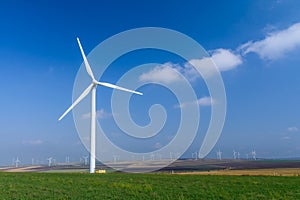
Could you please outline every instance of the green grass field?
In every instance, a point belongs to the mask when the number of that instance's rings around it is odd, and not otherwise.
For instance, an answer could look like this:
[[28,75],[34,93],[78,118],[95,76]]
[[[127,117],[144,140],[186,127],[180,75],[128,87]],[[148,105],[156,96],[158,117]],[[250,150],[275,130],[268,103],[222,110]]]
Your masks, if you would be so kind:
[[0,200],[9,199],[100,199],[161,199],[165,200],[170,199],[269,199],[300,199],[300,177],[283,177],[261,176],[218,176],[158,174],[127,174],[123,173],[99,174],[61,173],[6,173],[2,172],[0,175]]

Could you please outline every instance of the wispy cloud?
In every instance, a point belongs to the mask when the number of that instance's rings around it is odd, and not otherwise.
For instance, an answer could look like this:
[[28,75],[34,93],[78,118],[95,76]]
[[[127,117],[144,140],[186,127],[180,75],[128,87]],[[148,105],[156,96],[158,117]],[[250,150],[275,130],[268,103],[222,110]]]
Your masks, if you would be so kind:
[[215,101],[210,97],[206,96],[201,98],[193,102],[184,102],[180,104],[177,104],[173,107],[178,108],[183,108],[190,105],[197,105],[202,107],[207,106],[211,106]]
[[300,23],[296,23],[286,29],[269,33],[263,40],[255,41],[250,41],[238,48],[243,54],[243,55],[247,54],[251,52],[257,53],[262,59],[275,60],[284,56],[284,55],[300,46]]
[[214,102],[214,101],[211,97],[205,96],[207,97],[203,97],[197,100],[196,103],[197,105],[202,106],[211,106]]
[[[112,116],[112,114],[110,113],[105,112],[105,111],[102,107],[102,109],[96,111],[96,118],[101,119],[103,119],[108,118]],[[82,118],[85,119],[89,119],[90,117],[90,113],[86,113],[82,115]]]
[[290,132],[298,132],[300,130],[296,127],[289,127],[286,129]]
[[280,139],[284,140],[290,140],[292,138],[289,136],[285,136]]

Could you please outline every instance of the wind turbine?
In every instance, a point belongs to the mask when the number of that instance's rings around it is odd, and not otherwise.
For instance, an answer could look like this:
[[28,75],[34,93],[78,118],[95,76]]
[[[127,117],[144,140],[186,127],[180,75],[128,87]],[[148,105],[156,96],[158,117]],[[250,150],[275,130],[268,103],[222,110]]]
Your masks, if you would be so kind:
[[150,155],[150,160],[154,161],[155,160],[155,156],[152,152]]
[[56,166],[56,158],[53,158],[52,161],[53,166]]
[[81,44],[79,38],[77,38],[77,41],[83,58],[87,73],[91,77],[92,81],[91,83],[83,92],[73,103],[62,115],[59,119],[59,121],[67,114],[83,99],[91,92],[91,113],[90,111],[91,118],[90,116],[91,122],[91,128],[90,143],[91,141],[90,148],[90,173],[95,173],[96,161],[96,156],[95,158],[96,150],[96,139],[95,141],[96,135],[96,87],[99,85],[115,89],[121,90],[132,93],[143,95],[142,93],[124,88],[109,83],[103,82],[98,82],[95,78],[87,59]]
[[18,157],[17,157],[15,161],[15,167],[18,168],[19,167],[19,163],[21,163],[21,162]]
[[83,156],[84,160],[84,165],[87,165],[88,163],[88,156]]
[[117,155],[113,155],[114,163],[115,165],[119,159],[119,156]]
[[236,159],[237,159],[237,153],[234,149],[233,151],[233,158]]
[[256,160],[256,151],[254,149],[251,153],[253,160]]
[[195,158],[196,161],[198,158],[198,152],[197,151],[192,153],[192,158]]
[[50,167],[52,163],[52,159],[54,158],[50,157],[46,160],[48,160],[48,166]]
[[71,157],[67,156],[65,158],[65,163],[69,163],[68,164],[70,163],[70,158]]
[[219,149],[217,152],[217,159],[222,160],[222,153]]
[[171,151],[170,154],[170,160],[172,160],[173,156],[172,157],[173,153]]

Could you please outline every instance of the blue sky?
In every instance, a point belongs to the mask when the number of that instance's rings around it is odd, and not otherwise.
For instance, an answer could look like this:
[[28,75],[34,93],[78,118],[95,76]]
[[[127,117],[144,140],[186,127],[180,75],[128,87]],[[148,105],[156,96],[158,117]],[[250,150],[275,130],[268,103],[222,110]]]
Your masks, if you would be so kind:
[[[67,155],[75,161],[88,154],[79,140],[71,114],[59,123],[58,118],[72,102],[72,90],[74,81],[82,60],[75,38],[79,36],[87,54],[102,41],[115,34],[129,29],[149,26],[169,28],[183,33],[193,38],[209,51],[220,67],[227,94],[227,117],[221,137],[210,156],[215,157],[215,151],[220,148],[224,157],[232,157],[232,149],[238,150],[243,155],[255,149],[258,157],[289,157],[300,156],[300,114],[299,110],[300,94],[299,66],[300,62],[300,4],[297,0],[278,1],[163,1],[143,1],[77,1],[72,3],[56,1],[0,1],[0,89],[1,95],[0,114],[0,164],[10,164],[12,159],[18,156],[22,162],[31,162],[31,157],[46,162],[47,157],[52,156],[62,161]],[[146,61],[154,61],[160,63],[177,63],[182,61],[172,55],[160,54],[156,52],[148,51],[121,59],[106,74],[105,81],[113,82],[131,67]],[[103,120],[112,125],[111,113],[108,102],[104,101],[97,105]],[[168,104],[168,94],[160,88],[153,87],[151,91],[155,97],[162,96],[162,104]],[[143,112],[134,111],[137,122],[142,124],[148,121],[148,116]],[[209,118],[209,106],[200,104],[204,125]],[[192,145],[187,155],[199,148],[200,137]],[[159,103],[156,97],[152,101],[148,101],[140,107],[153,103]],[[104,89],[100,89],[107,99],[111,93]],[[199,98],[209,96],[205,90],[199,93]],[[140,88],[144,93],[150,89]],[[198,80],[199,88],[204,83]],[[109,132],[114,128],[107,125]],[[170,126],[165,129],[170,130],[175,127]]]

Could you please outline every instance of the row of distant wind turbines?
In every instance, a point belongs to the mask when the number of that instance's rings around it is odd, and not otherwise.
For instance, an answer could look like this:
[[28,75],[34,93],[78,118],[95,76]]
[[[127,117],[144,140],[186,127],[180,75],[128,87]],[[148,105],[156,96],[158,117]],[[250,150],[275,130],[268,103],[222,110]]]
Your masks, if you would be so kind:
[[[250,159],[254,160],[258,159],[256,157],[256,152],[257,151],[253,150],[249,153],[244,154],[246,155],[246,159],[248,160]],[[240,156],[241,156],[240,152],[238,152],[234,150],[233,151],[233,158],[234,160],[238,159],[242,159],[241,158]],[[223,151],[222,153],[219,149],[217,152],[216,150],[216,157],[218,160],[222,160],[222,155]],[[196,159],[197,161],[198,157],[198,152],[193,152],[192,154],[192,158]]]
[[[59,162],[62,164],[66,165],[74,163],[78,164],[79,163],[83,165],[88,165],[88,160],[89,156],[83,156],[79,158],[79,162],[74,161],[72,162],[70,161],[70,157],[68,156],[66,156],[64,162]],[[57,164],[57,160],[53,157],[48,157],[46,160],[49,167]],[[20,167],[22,162],[21,161],[17,156],[15,160],[15,158],[12,159],[12,165],[16,167],[16,168]],[[31,161],[31,165],[43,165],[46,163],[42,160],[40,160],[32,158]]]
[[[147,156],[144,155],[140,156],[136,156],[132,155],[131,157],[131,161],[150,161],[169,160],[173,160],[180,157],[180,154],[177,152],[169,152],[169,154],[168,155],[156,154],[152,153]],[[114,155],[112,156],[113,160],[113,163],[116,163],[120,161],[129,161],[128,159],[122,160],[120,155]],[[46,159],[48,163],[48,166],[54,166],[56,163],[56,159],[53,157],[49,157]],[[78,164],[78,162],[77,162],[73,160],[73,162],[70,161],[70,156],[66,156],[64,162],[60,162],[60,164],[69,164],[73,163],[74,164]],[[82,163],[83,163],[84,160],[84,165],[87,165],[89,156],[83,156],[79,158],[79,163]],[[18,156],[16,159],[13,158],[12,164],[16,166],[17,167],[19,167],[21,162]],[[44,165],[45,163],[38,160],[34,160],[34,158],[32,158],[31,163],[31,165],[43,164]]]
[[[137,160],[144,161],[148,160],[152,161],[156,160],[169,159],[165,157],[164,156],[163,158],[161,154],[156,154],[152,153],[148,156],[150,157],[145,157],[144,155],[140,158],[134,156],[133,155],[131,159],[137,161]],[[247,160],[251,159],[252,160],[256,160],[256,152],[257,151],[253,150],[249,153],[245,153],[246,157],[243,158],[244,159],[246,158]],[[49,167],[52,166],[56,165],[56,159],[53,157],[49,157],[46,159]],[[88,165],[88,160],[89,156],[83,156],[79,158],[79,163],[81,163],[85,165],[85,166]],[[12,164],[17,168],[21,165],[21,161],[18,156],[17,158],[13,160]],[[241,159],[240,154],[241,156],[240,152],[233,150],[233,159],[236,160]],[[170,160],[174,159],[180,155],[178,153],[170,152],[169,154],[169,158]],[[216,151],[216,155],[218,160],[222,160],[222,153],[220,150]],[[113,155],[113,163],[118,163],[116,162],[120,161],[120,156],[118,155]],[[69,164],[71,163],[69,155],[65,157],[65,162],[62,164]],[[193,152],[192,154],[192,158],[196,160],[198,159],[198,152]],[[39,164],[43,164],[45,163],[41,163],[37,160],[34,160],[34,158],[32,158],[32,165]],[[74,163],[78,163],[78,162],[74,162]]]
[[[156,154],[152,153],[147,156],[144,155],[140,156],[133,156],[132,154],[131,160],[134,161],[152,161],[169,160],[173,160],[181,156],[179,155],[181,154],[174,152],[169,152],[169,154],[164,156],[161,154]],[[46,159],[49,167],[51,166],[55,166],[56,164],[56,159],[53,157],[49,157]],[[89,156],[83,156],[79,158],[79,163],[86,165],[88,165],[88,160]],[[21,161],[18,156],[15,160],[13,157],[12,166],[13,164],[16,168],[20,167]],[[68,165],[69,164],[78,164],[78,162],[70,162],[70,157],[68,156],[65,157],[65,162],[60,162],[60,164]],[[113,155],[113,163],[115,164],[120,161],[121,158],[120,155]],[[39,160],[34,160],[34,158],[32,158],[32,159],[31,165],[46,164],[43,162],[39,162]]]

